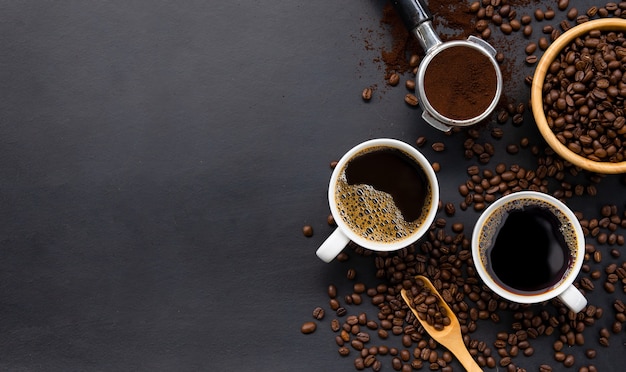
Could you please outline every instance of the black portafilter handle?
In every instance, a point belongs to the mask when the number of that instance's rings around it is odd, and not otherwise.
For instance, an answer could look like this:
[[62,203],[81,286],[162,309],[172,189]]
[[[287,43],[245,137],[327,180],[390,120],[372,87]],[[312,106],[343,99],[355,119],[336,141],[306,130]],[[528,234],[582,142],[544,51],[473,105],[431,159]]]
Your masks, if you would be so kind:
[[432,15],[424,1],[425,0],[391,0],[392,4],[400,16],[408,31],[412,31],[421,24],[432,19]]

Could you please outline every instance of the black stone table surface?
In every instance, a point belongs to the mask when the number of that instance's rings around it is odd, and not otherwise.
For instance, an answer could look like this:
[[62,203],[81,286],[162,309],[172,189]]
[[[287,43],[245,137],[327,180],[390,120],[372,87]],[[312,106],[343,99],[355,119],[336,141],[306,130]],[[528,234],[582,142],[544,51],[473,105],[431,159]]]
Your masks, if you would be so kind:
[[[384,0],[255,1],[66,1],[0,1],[0,371],[353,371],[356,352],[341,358],[329,324],[334,314],[328,307],[327,285],[334,283],[345,296],[357,280],[373,286],[383,281],[375,277],[374,258],[348,248],[349,261],[325,264],[315,256],[315,250],[334,229],[327,224],[329,164],[358,142],[377,137],[397,138],[413,145],[420,135],[428,139],[421,151],[440,167],[441,200],[457,205],[454,221],[464,222],[468,235],[480,212],[460,209],[459,185],[469,179],[465,169],[472,164],[491,170],[500,162],[537,166],[529,147],[512,156],[504,149],[524,137],[543,146],[528,109],[522,125],[487,123],[477,127],[481,142],[493,142],[496,152],[487,165],[463,156],[466,129],[448,136],[424,123],[420,109],[406,105],[404,83],[412,74],[402,74],[399,87],[386,86],[380,50],[391,47],[391,33],[381,22]],[[625,333],[611,334],[609,348],[598,345],[599,329],[613,325],[613,301],[626,297],[619,283],[613,295],[603,291],[604,273],[588,296],[591,303],[604,309],[604,316],[584,331],[585,345],[565,349],[577,359],[572,371],[592,363],[601,371],[621,371],[626,360]],[[491,41],[506,57],[505,97],[513,102],[528,102],[529,90],[522,80],[534,70],[524,62],[526,39],[519,33],[507,36],[495,29]],[[622,176],[612,174],[597,184],[597,195],[567,198],[568,206],[590,217],[599,216],[602,205],[615,203],[623,214],[626,198]],[[533,340],[535,355],[514,357],[514,364],[534,372],[545,362],[564,370],[551,356],[556,333]],[[501,322],[479,321],[475,337],[491,344],[497,332],[511,330],[512,317],[503,314]],[[593,270],[624,261],[624,246],[597,245],[603,262],[590,264]],[[313,334],[303,335],[299,329],[318,305],[328,312]],[[519,15],[530,14],[536,7],[556,9],[556,1],[512,1]],[[375,319],[377,308],[367,299],[359,306],[347,306],[349,315],[365,312]],[[360,92],[369,85],[376,88],[371,102],[363,102]],[[489,130],[500,125],[504,131],[503,139],[492,140]],[[447,150],[436,154],[430,144],[443,141]],[[307,239],[301,231],[304,225],[312,225],[315,234]],[[594,361],[583,356],[587,348],[599,349]],[[571,0],[582,12],[595,3]],[[392,370],[390,356],[380,357],[385,371]],[[398,336],[383,342],[389,346],[402,347]],[[536,23],[533,38],[539,38],[544,23]],[[357,270],[355,281],[345,277],[349,268]],[[622,252],[620,259],[608,255],[613,247]],[[450,32],[438,21],[437,32]],[[536,305],[554,313],[553,305]],[[552,25],[566,16],[559,11]]]

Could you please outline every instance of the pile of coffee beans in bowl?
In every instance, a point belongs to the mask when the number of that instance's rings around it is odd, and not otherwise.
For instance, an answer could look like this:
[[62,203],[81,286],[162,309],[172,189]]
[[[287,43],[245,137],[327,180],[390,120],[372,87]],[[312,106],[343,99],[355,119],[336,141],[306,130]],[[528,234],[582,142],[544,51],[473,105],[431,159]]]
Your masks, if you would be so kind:
[[626,160],[626,110],[625,106],[626,92],[626,35],[622,32],[593,30],[583,36],[575,39],[565,47],[548,68],[543,88],[543,104],[548,124],[559,141],[571,151],[590,160],[600,162],[621,162]]

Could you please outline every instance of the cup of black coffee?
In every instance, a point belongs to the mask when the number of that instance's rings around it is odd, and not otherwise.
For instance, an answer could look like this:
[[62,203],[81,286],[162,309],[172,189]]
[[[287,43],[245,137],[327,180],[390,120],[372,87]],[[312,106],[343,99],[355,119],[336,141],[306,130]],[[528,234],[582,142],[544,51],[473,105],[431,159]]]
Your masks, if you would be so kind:
[[394,139],[381,138],[367,141],[356,146],[347,152],[336,165],[329,184],[328,197],[331,212],[338,227],[318,249],[316,253],[319,258],[326,262],[332,261],[350,241],[368,249],[379,251],[391,251],[403,248],[416,241],[427,232],[435,217],[439,198],[438,182],[434,171],[427,159],[416,149],[408,144]]
[[472,238],[472,255],[476,269],[484,283],[498,295],[511,301],[519,303],[539,303],[557,297],[574,312],[580,312],[586,305],[587,301],[578,289],[572,284],[580,270],[584,260],[585,246],[583,231],[578,220],[572,211],[562,202],[547,194],[531,191],[523,191],[507,195],[497,200],[484,211],[475,225]]

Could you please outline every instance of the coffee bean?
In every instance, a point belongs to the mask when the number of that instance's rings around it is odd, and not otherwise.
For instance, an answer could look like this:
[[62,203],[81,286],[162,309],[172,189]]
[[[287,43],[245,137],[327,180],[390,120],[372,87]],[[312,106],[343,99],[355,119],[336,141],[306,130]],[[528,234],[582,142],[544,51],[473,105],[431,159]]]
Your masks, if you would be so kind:
[[602,259],[602,253],[599,251],[595,251],[593,255],[593,258],[596,263],[600,263]]
[[603,336],[599,338],[598,342],[601,346],[608,347],[610,346],[609,338]]
[[371,100],[373,91],[372,88],[368,87],[364,89],[363,88],[362,94],[362,98],[363,100],[367,101]]
[[313,235],[313,230],[312,226],[308,225],[306,225],[302,228],[303,234],[306,237],[312,237]]
[[542,32],[545,34],[551,34],[554,29],[553,26],[549,25],[545,25],[544,27],[543,25]]
[[[405,85],[406,88],[411,91],[415,91],[415,89],[416,85],[415,80],[409,79],[410,80],[406,80]],[[417,101],[417,98],[416,99]]]
[[525,37],[529,37],[532,35],[533,29],[531,25],[529,24],[528,24],[524,26],[523,25],[522,32]]
[[364,359],[361,357],[359,357],[354,360],[354,367],[358,370],[363,370],[365,367],[364,363]]
[[444,208],[446,215],[451,216],[453,216],[455,213],[455,207],[453,203],[447,202],[449,203],[446,203]]
[[431,165],[434,171],[437,173],[441,170],[441,166],[440,163],[436,162],[433,162]]
[[496,127],[491,130],[491,136],[496,139],[500,139],[503,137],[504,133],[504,132],[501,128],[497,127]]
[[511,154],[515,154],[519,152],[519,149],[517,145],[515,144],[508,144],[506,148],[507,153]]
[[528,55],[532,55],[537,49],[537,44],[533,42],[530,42],[525,48],[525,53]]
[[351,280],[355,279],[356,275],[356,270],[354,268],[350,268],[347,270],[346,277],[347,279]]
[[566,15],[569,20],[571,21],[575,20],[578,16],[578,12],[577,8],[573,7],[569,9]]
[[436,152],[441,152],[445,150],[445,144],[442,142],[434,142],[431,147]]
[[572,354],[568,354],[563,361],[563,365],[568,368],[573,366],[575,362],[575,359],[573,355]]
[[593,282],[588,278],[585,277],[581,279],[580,282],[581,287],[589,291],[592,291],[594,288]]
[[313,313],[312,314],[315,319],[320,320],[324,318],[325,313],[324,309],[320,307],[316,307],[313,311]]
[[598,11],[598,7],[594,6],[590,6],[592,7],[588,8],[587,13],[586,11],[587,16],[591,18],[592,17],[596,15]]
[[360,332],[356,334],[356,339],[363,343],[366,343],[370,341],[370,337],[368,333],[362,332]]
[[417,106],[418,104],[418,98],[413,94],[411,93],[407,93],[409,94],[406,94],[404,99],[407,104],[411,106]]
[[309,321],[302,324],[301,328],[301,332],[304,334],[308,334],[313,333],[316,329],[317,326],[315,322],[313,322]]
[[392,86],[397,86],[400,80],[400,76],[396,73],[392,73],[389,77],[388,80],[388,84]]
[[538,60],[537,56],[535,55],[530,55],[525,58],[525,62],[530,65],[531,65],[535,64]]
[[478,12],[479,9],[481,9],[481,4],[479,1],[475,1],[471,3],[469,7],[469,11],[470,13],[474,13]]
[[336,315],[339,317],[342,317],[346,315],[347,314],[347,310],[343,307],[338,307],[336,311]]

